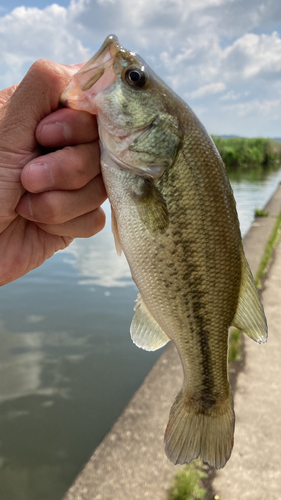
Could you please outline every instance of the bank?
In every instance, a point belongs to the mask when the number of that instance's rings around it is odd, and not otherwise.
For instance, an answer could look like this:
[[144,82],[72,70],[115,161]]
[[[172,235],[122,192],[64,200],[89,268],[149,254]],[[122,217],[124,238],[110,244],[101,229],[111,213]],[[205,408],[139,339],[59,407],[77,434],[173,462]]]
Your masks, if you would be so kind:
[[[95,451],[89,461],[66,494],[63,500],[142,500],[146,498],[154,500],[166,500],[167,492],[175,473],[181,466],[174,466],[166,458],[163,445],[163,437],[171,405],[182,384],[182,371],[177,353],[171,342],[164,351],[142,384],[105,438]],[[257,474],[263,475],[256,462],[257,450],[251,444],[259,445],[259,435],[251,436],[250,429],[246,425],[247,433],[243,435],[243,425],[241,430],[241,412],[247,408],[247,395],[243,400],[243,388],[241,395],[240,374],[250,388],[251,380],[243,370],[238,376],[237,382],[239,403],[235,402],[237,422],[233,455],[224,469],[211,475],[213,491],[223,500],[242,498],[241,492],[234,495],[228,493],[233,491],[233,482],[246,492],[245,498],[259,498],[248,489],[248,475],[239,459],[246,448],[250,472],[256,467]],[[256,274],[263,252],[281,208],[281,188],[280,185],[265,207],[268,217],[257,218],[243,239],[244,249],[254,275]],[[262,400],[256,404],[256,418],[259,419],[260,412],[267,419],[270,427],[270,418],[276,418],[270,412],[270,408],[261,408]],[[247,363],[248,349],[255,352],[264,349],[263,345],[256,344],[249,339],[245,339],[246,367]],[[245,486],[242,482],[241,476],[245,477]],[[267,498],[275,499],[269,492]],[[276,385],[276,381],[272,379],[271,384]],[[275,484],[276,476],[270,483]],[[224,491],[227,485],[228,490]]]

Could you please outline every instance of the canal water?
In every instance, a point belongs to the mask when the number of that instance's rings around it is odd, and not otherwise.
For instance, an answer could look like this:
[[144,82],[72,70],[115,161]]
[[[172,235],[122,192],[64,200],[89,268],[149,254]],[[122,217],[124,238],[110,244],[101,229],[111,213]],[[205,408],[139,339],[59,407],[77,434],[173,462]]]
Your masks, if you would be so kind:
[[[60,252],[38,269],[24,277],[0,289],[0,500],[60,500],[71,483],[114,422],[141,383],[161,352],[151,353],[143,351],[134,346],[130,339],[129,330],[137,290],[131,279],[125,257],[117,257],[108,221],[105,230],[91,239],[74,241],[67,251]],[[262,208],[273,192],[281,178],[281,169],[261,180],[231,179],[236,201],[243,235],[251,225],[255,208]],[[105,210],[109,215],[109,205],[105,204]]]

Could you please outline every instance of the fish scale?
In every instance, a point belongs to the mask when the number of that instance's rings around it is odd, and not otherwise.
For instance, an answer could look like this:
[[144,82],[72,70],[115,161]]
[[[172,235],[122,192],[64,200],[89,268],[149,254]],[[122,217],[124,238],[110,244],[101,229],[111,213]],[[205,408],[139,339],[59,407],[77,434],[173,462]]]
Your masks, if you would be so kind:
[[244,255],[234,197],[221,159],[212,140],[194,113],[151,69],[140,57],[121,46],[115,36],[109,36],[95,56],[74,77],[61,97],[61,102],[69,107],[86,110],[97,115],[100,139],[102,174],[112,209],[112,225],[117,251],[125,253],[134,280],[140,292],[136,300],[135,311],[130,330],[133,343],[147,350],[156,350],[171,340],[175,343],[183,369],[183,385],[172,406],[165,434],[165,450],[168,458],[174,463],[186,463],[200,456],[202,460],[218,468],[223,467],[229,458],[233,447],[234,419],[233,403],[227,372],[228,329],[230,325],[238,327],[259,343],[267,341],[267,329],[265,317],[249,267]]

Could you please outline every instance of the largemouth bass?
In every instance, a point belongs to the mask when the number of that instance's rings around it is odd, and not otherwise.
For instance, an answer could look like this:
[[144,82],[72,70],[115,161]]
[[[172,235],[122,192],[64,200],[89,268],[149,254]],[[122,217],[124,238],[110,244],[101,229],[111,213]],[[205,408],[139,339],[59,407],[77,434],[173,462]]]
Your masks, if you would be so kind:
[[73,109],[84,110],[97,115],[99,128],[102,174],[112,209],[112,226],[118,253],[123,250],[129,264],[133,278],[139,290],[130,331],[133,342],[145,350],[155,350],[174,340],[182,364],[184,376],[183,386],[172,407],[165,435],[165,448],[168,458],[175,464],[189,462],[200,456],[203,461],[218,468],[224,467],[232,451],[235,420],[227,367],[228,329],[232,325],[244,331],[249,337],[258,342],[265,342],[267,337],[266,321],[251,272],[243,252],[235,202],[223,163],[210,137],[189,106],[164,83],[139,56],[123,48],[114,35],[108,37],[96,55],[75,75],[60,101]]

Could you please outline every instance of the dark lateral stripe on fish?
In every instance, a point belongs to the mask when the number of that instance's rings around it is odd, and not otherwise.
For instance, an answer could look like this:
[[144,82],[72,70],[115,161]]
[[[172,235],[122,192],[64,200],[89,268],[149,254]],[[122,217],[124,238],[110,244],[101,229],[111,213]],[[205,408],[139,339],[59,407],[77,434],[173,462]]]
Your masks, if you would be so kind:
[[[201,393],[203,398],[208,395],[213,402],[214,397],[214,392],[215,386],[210,345],[209,346],[210,336],[210,332],[204,316],[200,310],[204,304],[205,292],[202,291],[202,287],[204,278],[201,274],[199,267],[196,263],[197,250],[192,241],[182,237],[182,233],[177,223],[171,225],[172,230],[171,237],[175,245],[182,247],[182,253],[185,257],[185,268],[189,270],[187,276],[181,275],[186,285],[186,289],[179,292],[184,296],[187,308],[187,313],[189,316],[190,332],[192,337],[196,337],[196,342],[198,346],[201,358],[200,362],[202,377],[202,386]],[[170,189],[173,183],[173,205],[168,207],[170,220],[174,219],[177,220],[184,214],[180,214],[181,200],[179,192],[176,188],[176,177],[169,174],[169,181]]]
[[189,318],[190,322],[192,336],[196,336],[196,342],[198,342],[199,351],[201,355],[200,363],[202,375],[202,387],[201,392],[202,396],[205,395],[213,396],[215,386],[213,370],[213,366],[210,345],[209,346],[210,336],[210,332],[206,325],[206,323],[204,315],[196,311],[201,307],[200,302],[202,305],[202,298],[204,294],[198,290],[201,280],[198,275],[197,283],[194,282],[189,292],[191,309],[194,311],[191,318]]

